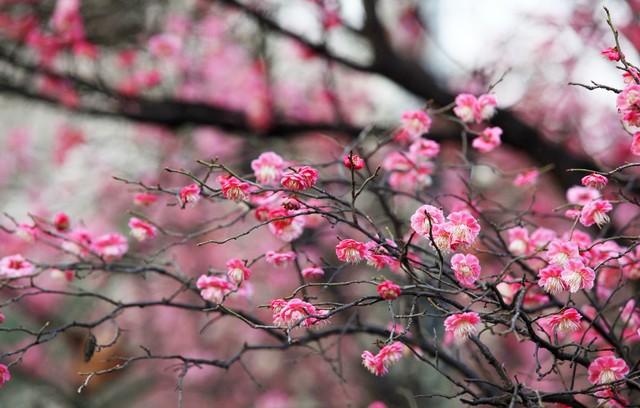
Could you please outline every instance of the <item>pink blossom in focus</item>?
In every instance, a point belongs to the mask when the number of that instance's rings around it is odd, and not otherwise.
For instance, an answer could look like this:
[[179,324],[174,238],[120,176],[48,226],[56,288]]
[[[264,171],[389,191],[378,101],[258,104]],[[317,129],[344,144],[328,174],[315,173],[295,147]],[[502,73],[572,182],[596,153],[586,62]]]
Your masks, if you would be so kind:
[[379,284],[376,289],[380,297],[385,300],[393,300],[400,296],[401,291],[401,287],[391,281],[386,280]]
[[220,183],[222,191],[224,197],[230,200],[236,201],[240,201],[248,199],[248,193],[250,189],[250,185],[230,175],[217,176],[217,181]]
[[610,355],[608,356],[598,357],[588,366],[588,379],[591,384],[606,384],[620,380],[626,376],[629,372],[629,368],[624,360]]
[[284,328],[291,329],[298,326],[305,327],[309,327],[322,322],[319,318],[325,316],[327,311],[318,309],[309,303],[297,298],[294,298],[288,301],[281,299],[277,299],[271,302],[271,307],[273,314],[273,319],[274,325]]
[[475,120],[475,115],[476,105],[477,101],[474,95],[468,94],[462,94],[458,95],[455,99],[455,106],[453,110],[455,115],[459,118],[464,122],[469,123]]
[[195,183],[193,183],[182,188],[179,192],[178,196],[181,204],[183,208],[189,205],[193,205],[199,201],[201,197],[201,189],[199,185]]
[[537,284],[547,292],[555,295],[567,289],[567,286],[561,276],[562,272],[562,267],[552,264],[548,266],[539,270],[538,275],[539,279]]
[[613,207],[609,201],[598,199],[590,202],[583,206],[580,217],[580,223],[587,227],[591,226],[595,224],[599,227],[601,227],[609,222],[609,216],[606,214],[611,211]]
[[473,140],[472,145],[474,148],[483,153],[487,153],[493,150],[501,144],[501,139],[502,129],[498,127],[487,127]]
[[481,320],[479,315],[475,312],[465,312],[451,315],[444,320],[445,332],[452,334],[457,343],[463,341],[468,337],[476,334]]
[[548,245],[546,253],[545,251],[545,256],[549,263],[561,266],[566,265],[569,260],[579,258],[579,247],[573,242],[560,239],[553,239]]
[[458,282],[464,287],[471,288],[475,287],[475,282],[480,278],[481,268],[478,258],[472,254],[463,255],[465,254],[454,254],[451,259],[451,266]]
[[196,282],[196,287],[200,290],[200,294],[202,298],[213,303],[220,304],[226,295],[232,291],[234,287],[231,283],[224,279],[214,276],[201,275]]
[[595,273],[591,268],[587,267],[579,260],[575,259],[571,259],[566,264],[561,274],[562,279],[566,284],[568,286],[571,293],[575,293],[582,289],[590,289],[593,287],[595,278]]
[[447,217],[447,222],[442,226],[450,235],[450,246],[451,250],[455,251],[459,249],[471,246],[475,241],[480,231],[480,226],[476,219],[468,212],[463,210],[450,213]]
[[387,374],[390,366],[399,360],[402,356],[404,348],[403,344],[399,342],[394,342],[392,344],[382,347],[380,351],[375,355],[368,351],[364,351],[361,356],[363,364],[371,373],[377,376],[381,376]]
[[552,332],[557,330],[557,331],[562,333],[573,332],[577,331],[580,327],[580,322],[582,318],[580,313],[575,309],[573,308],[569,308],[557,314],[555,314],[547,318],[544,323]]
[[245,281],[249,279],[251,275],[250,269],[246,267],[245,262],[237,258],[233,258],[226,262],[227,271],[227,275],[230,281],[238,285]]
[[336,254],[339,260],[343,262],[352,263],[359,263],[365,258],[367,247],[365,243],[359,242],[352,239],[346,239],[339,242],[336,246]]
[[308,166],[303,166],[297,169],[287,171],[283,176],[280,183],[286,188],[291,190],[298,191],[305,190],[314,186],[318,178],[318,171]]
[[428,237],[431,230],[432,230],[431,223],[436,224],[440,224],[444,222],[444,215],[442,210],[436,207],[429,205],[423,205],[416,210],[410,219],[412,229],[417,233],[425,237]]
[[458,95],[455,100],[454,114],[464,122],[469,123],[474,121],[477,123],[490,119],[495,113],[497,102],[493,95],[485,94],[476,99],[474,95],[462,93]]

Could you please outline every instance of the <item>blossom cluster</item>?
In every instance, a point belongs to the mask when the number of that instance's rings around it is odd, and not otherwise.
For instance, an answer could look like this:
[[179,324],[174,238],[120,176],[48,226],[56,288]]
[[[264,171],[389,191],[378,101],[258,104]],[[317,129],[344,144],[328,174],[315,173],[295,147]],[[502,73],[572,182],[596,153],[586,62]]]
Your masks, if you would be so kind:
[[399,342],[396,342],[383,346],[375,355],[369,351],[364,351],[361,356],[363,365],[373,374],[377,376],[381,376],[387,374],[389,370],[389,367],[401,359],[405,348],[403,344]]
[[[497,102],[495,96],[488,94],[481,95],[477,98],[472,94],[464,93],[458,95],[455,100],[454,114],[464,123],[474,123],[479,124],[490,119],[495,114]],[[492,151],[502,143],[501,139],[502,129],[498,127],[488,127],[488,126],[477,132],[477,137],[471,142],[474,148],[482,153],[487,153]]]
[[443,211],[440,209],[431,205],[423,205],[417,209],[411,217],[410,222],[412,229],[419,235],[425,238],[442,252],[458,251],[467,249],[473,245],[480,232],[480,225],[473,215],[468,211],[464,210],[451,212],[445,219]]
[[402,116],[402,125],[394,135],[394,140],[408,149],[394,151],[386,155],[381,166],[388,174],[388,181],[390,186],[396,189],[409,191],[430,186],[432,182],[432,176],[435,166],[433,161],[440,152],[440,146],[436,141],[422,137],[430,131],[431,120],[426,112],[419,110],[405,112]]
[[318,309],[313,305],[298,298],[294,298],[289,300],[281,299],[276,299],[270,302],[273,316],[273,325],[290,330],[297,327],[311,327],[325,321],[328,311],[323,309]]

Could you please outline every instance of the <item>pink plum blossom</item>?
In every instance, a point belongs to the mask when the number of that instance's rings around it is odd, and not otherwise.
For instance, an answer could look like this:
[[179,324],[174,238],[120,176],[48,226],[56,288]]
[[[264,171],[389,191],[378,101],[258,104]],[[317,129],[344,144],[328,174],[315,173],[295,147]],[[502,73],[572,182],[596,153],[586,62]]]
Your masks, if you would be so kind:
[[457,280],[461,285],[461,286],[471,288],[475,287],[475,282],[480,278],[481,268],[478,258],[472,254],[454,254],[451,259],[451,265]]
[[376,289],[380,297],[385,300],[393,300],[400,296],[401,291],[401,287],[391,281],[386,280],[379,284]]
[[29,276],[34,274],[35,270],[35,266],[24,258],[21,254],[15,254],[17,255],[6,256],[0,259],[0,278],[11,279]]
[[501,141],[502,129],[498,127],[486,127],[472,142],[472,146],[479,151],[483,153],[487,153],[493,150],[497,147],[501,145]]
[[284,159],[274,152],[264,152],[256,159],[251,162],[251,167],[253,170],[257,183],[269,185],[273,185],[281,178],[283,169],[285,165]]
[[606,384],[623,379],[629,372],[629,368],[624,360],[610,355],[596,358],[588,367],[588,379],[591,384]]
[[92,241],[91,246],[92,250],[107,262],[110,262],[121,258],[128,250],[128,243],[125,237],[117,233],[109,233],[98,237]]
[[561,274],[562,279],[566,284],[568,286],[571,293],[575,293],[581,289],[590,289],[593,287],[595,278],[595,272],[590,268],[586,266],[579,260],[575,259],[571,259],[565,264]]
[[271,265],[279,267],[284,266],[293,261],[296,257],[296,253],[291,251],[278,253],[274,251],[268,251],[265,255],[265,259],[267,263],[271,264]]
[[458,342],[464,341],[468,337],[476,334],[478,330],[478,326],[481,321],[480,316],[475,312],[465,312],[451,315],[444,320],[445,332],[452,334],[454,339]]
[[157,230],[156,227],[147,222],[135,217],[131,217],[128,223],[132,236],[137,240],[141,242],[150,239],[155,238],[157,234]]
[[367,250],[367,245],[364,243],[356,241],[352,239],[346,239],[341,241],[337,244],[335,249],[338,259],[343,262],[352,263],[356,263],[360,262],[365,258]]
[[222,303],[224,297],[232,291],[234,287],[230,282],[224,279],[214,276],[201,275],[198,279],[196,283],[197,288],[200,289],[200,294],[203,299],[218,304]]

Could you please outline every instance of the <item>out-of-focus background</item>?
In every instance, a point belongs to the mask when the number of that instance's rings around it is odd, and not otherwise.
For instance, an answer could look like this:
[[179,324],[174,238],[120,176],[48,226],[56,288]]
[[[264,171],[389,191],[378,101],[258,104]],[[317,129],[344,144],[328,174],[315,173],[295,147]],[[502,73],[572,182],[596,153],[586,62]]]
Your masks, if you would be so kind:
[[[369,125],[392,130],[404,111],[430,104],[445,106],[460,92],[483,93],[491,84],[500,109],[505,149],[484,159],[514,172],[534,165],[546,169],[542,177],[556,202],[573,182],[563,171],[575,164],[624,162],[629,156],[629,137],[618,123],[613,93],[567,85],[594,81],[621,89],[623,76],[599,51],[614,44],[602,6],[609,7],[627,59],[635,61],[640,43],[639,1],[427,0],[135,1],[92,0],[0,1],[0,210],[20,223],[64,211],[71,215],[75,224],[97,232],[125,231],[135,188],[113,180],[113,176],[176,188],[185,184],[184,178],[164,172],[164,167],[193,169],[195,160],[217,158],[244,171],[259,153],[270,149],[294,161],[321,162],[341,158],[344,146]],[[365,373],[358,355],[371,344],[370,339],[344,340],[344,353],[352,357],[337,374],[335,366],[300,349],[283,355],[269,352],[248,357],[245,368],[191,370],[185,381],[185,406],[287,407],[364,406],[383,397],[399,406],[416,406],[412,395],[449,386],[427,366],[407,363],[381,380]],[[76,373],[93,369],[81,361],[85,333],[78,330],[26,353],[14,372],[14,380],[0,391],[0,407],[176,407],[176,374],[180,368],[153,362],[96,379],[82,395],[75,392],[84,379]],[[124,316],[125,336],[102,357],[131,353],[141,346],[205,356],[226,355],[254,333],[237,325],[217,326],[200,332],[207,320],[181,313],[139,310]],[[229,253],[248,250],[252,256],[274,247],[270,237],[242,240],[218,249],[178,246],[161,255],[185,275],[196,276],[211,267],[221,269]],[[34,327],[91,314],[89,303],[68,303],[53,295],[10,308],[6,325]],[[152,283],[89,276],[70,285],[98,285],[110,294],[140,296],[154,288]],[[0,256],[21,252],[41,260],[56,259],[54,251],[36,248],[8,233],[0,235]],[[168,214],[162,206],[146,214],[183,231],[220,212]],[[256,296],[247,306],[263,305],[292,286],[283,276],[268,275],[268,289],[255,282]],[[457,129],[435,119],[433,134],[445,146],[458,147]],[[479,166],[473,177],[485,192],[499,187],[505,178]],[[0,334],[0,350],[21,344],[20,336]],[[453,407],[458,403],[440,399],[420,401],[418,406]],[[107,343],[114,333],[108,324],[95,331],[100,340]],[[51,278],[51,284],[65,287],[68,283]],[[105,358],[94,358],[90,364],[105,364]],[[434,187],[449,182],[443,177]]]

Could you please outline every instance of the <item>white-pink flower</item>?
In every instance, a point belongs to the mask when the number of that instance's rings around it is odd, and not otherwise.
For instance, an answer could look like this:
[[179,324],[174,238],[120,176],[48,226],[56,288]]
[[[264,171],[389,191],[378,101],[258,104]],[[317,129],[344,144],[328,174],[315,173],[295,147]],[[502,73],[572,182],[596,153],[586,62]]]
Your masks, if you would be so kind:
[[629,372],[629,367],[623,359],[617,358],[611,355],[596,358],[588,367],[588,379],[591,384],[607,384],[624,378]]
[[358,263],[362,261],[365,257],[367,250],[367,245],[364,243],[356,241],[352,239],[346,239],[339,242],[336,246],[336,254],[339,260],[343,262],[352,263]]
[[550,316],[543,321],[543,326],[547,327],[552,332],[557,330],[558,332],[563,333],[574,332],[580,329],[581,315],[575,308],[569,308],[559,313]]
[[6,256],[0,259],[0,278],[10,279],[19,278],[32,275],[35,271],[34,265],[32,264],[19,254],[15,254],[17,255]]
[[380,348],[382,349],[375,355],[369,351],[364,351],[361,356],[363,364],[371,373],[377,376],[381,376],[387,374],[390,366],[396,362],[402,357],[404,349],[404,345],[398,341]]
[[281,178],[283,169],[285,165],[285,163],[281,156],[273,152],[264,152],[256,159],[251,162],[251,168],[253,169],[256,180],[259,184],[273,185]]
[[94,252],[104,259],[107,263],[121,258],[128,250],[128,243],[126,238],[120,234],[116,233],[109,233],[101,236],[92,241],[91,248]]
[[455,99],[455,106],[453,110],[455,115],[463,121],[467,123],[475,121],[475,113],[477,100],[474,95],[464,93],[458,95]]
[[402,124],[401,128],[395,133],[394,138],[396,141],[402,143],[413,142],[419,139],[421,135],[428,132],[432,122],[427,113],[421,110],[416,110],[414,111],[408,111],[403,113],[401,118]]
[[549,263],[561,266],[566,265],[569,260],[575,258],[579,258],[579,247],[573,242],[560,239],[553,239],[548,245],[545,255]]
[[480,231],[480,226],[476,219],[468,212],[463,210],[450,213],[447,217],[447,222],[443,224],[444,230],[449,233],[450,237],[449,245],[451,250],[456,251],[456,250],[470,246],[474,243]]
[[477,123],[490,119],[495,113],[497,102],[494,96],[489,94],[485,94],[476,99],[474,95],[464,93],[458,95],[455,100],[454,114],[464,122],[469,123],[474,121]]
[[132,236],[137,240],[142,242],[148,239],[156,238],[157,233],[157,229],[152,225],[136,217],[132,217],[128,223]]
[[480,316],[475,312],[466,312],[451,315],[445,319],[444,324],[446,332],[452,335],[456,342],[460,342],[465,340],[470,336],[474,335],[478,332],[478,327],[481,321]]
[[486,127],[472,142],[472,146],[479,151],[483,153],[487,153],[493,150],[501,144],[502,129],[498,127]]
[[583,186],[600,190],[605,187],[608,183],[607,177],[597,173],[593,173],[582,177],[581,182]]
[[226,262],[227,271],[227,275],[230,281],[238,285],[250,278],[251,274],[250,269],[246,267],[245,262],[237,258],[233,258]]
[[472,254],[463,255],[465,254],[454,254],[451,259],[451,265],[457,280],[461,285],[461,286],[471,288],[475,287],[475,282],[480,278],[481,268],[478,258]]
[[599,227],[601,227],[609,222],[609,217],[607,213],[611,211],[613,207],[608,200],[596,199],[584,205],[581,211],[580,218],[579,220],[581,224],[587,227],[591,226],[595,224]]
[[586,266],[578,259],[571,259],[565,264],[561,274],[562,279],[566,284],[568,286],[571,293],[575,293],[582,289],[590,289],[593,287],[595,278],[595,272],[590,268]]
[[192,205],[196,203],[200,200],[201,196],[200,197],[201,190],[200,186],[195,183],[182,187],[178,194],[181,205],[184,207],[190,204]]
[[288,301],[281,299],[276,299],[271,302],[271,307],[273,314],[273,319],[274,325],[284,328],[291,329],[298,326],[303,327],[310,327],[323,321],[322,317],[326,316],[328,311],[318,309],[313,305],[298,298],[294,298]]
[[544,289],[548,293],[557,294],[567,289],[567,286],[561,276],[562,272],[562,267],[557,265],[552,264],[548,266],[539,270],[538,273],[539,280],[538,281],[538,285]]
[[197,288],[200,289],[200,294],[203,299],[218,304],[222,302],[225,296],[233,290],[234,286],[227,280],[214,276],[201,275],[198,279],[196,283]]
[[429,237],[430,231],[432,232],[432,225],[444,223],[444,215],[441,209],[438,208],[431,205],[423,205],[416,210],[410,219],[410,223],[413,230],[417,233],[425,237]]

